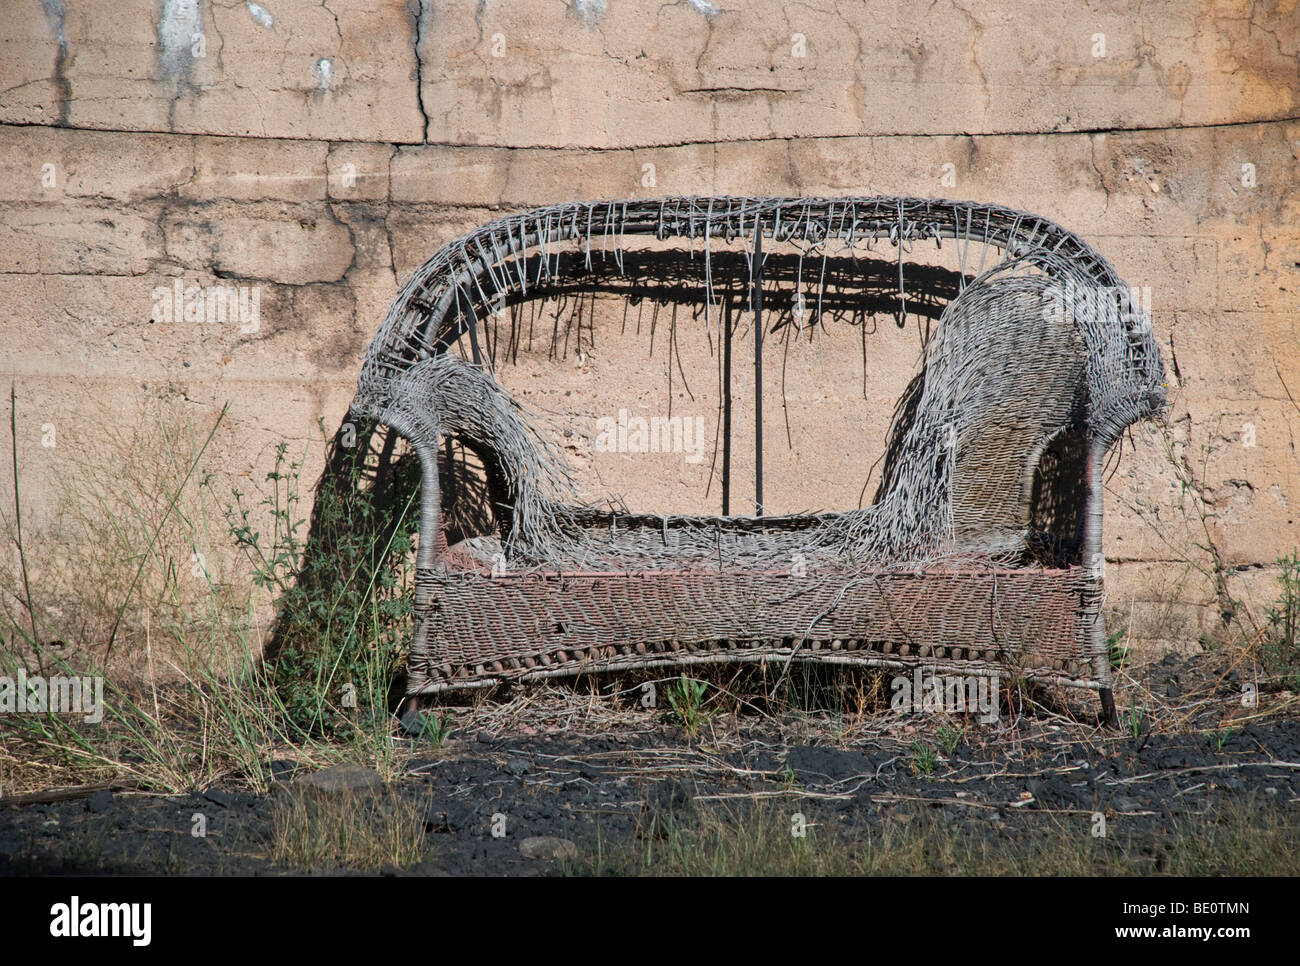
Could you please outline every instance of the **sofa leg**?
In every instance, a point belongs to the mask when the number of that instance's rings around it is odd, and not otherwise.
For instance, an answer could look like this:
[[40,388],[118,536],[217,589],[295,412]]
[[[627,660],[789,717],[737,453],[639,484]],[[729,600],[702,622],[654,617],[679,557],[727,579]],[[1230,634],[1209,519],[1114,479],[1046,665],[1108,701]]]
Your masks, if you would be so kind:
[[1113,694],[1112,689],[1108,688],[1104,688],[1100,690],[1100,696],[1102,708],[1102,720],[1105,725],[1114,728],[1119,728],[1119,721]]

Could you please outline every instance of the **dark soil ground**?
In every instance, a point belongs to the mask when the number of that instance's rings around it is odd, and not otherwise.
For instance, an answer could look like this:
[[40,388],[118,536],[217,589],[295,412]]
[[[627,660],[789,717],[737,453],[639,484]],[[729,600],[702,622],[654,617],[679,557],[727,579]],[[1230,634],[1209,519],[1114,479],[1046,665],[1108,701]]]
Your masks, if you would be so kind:
[[[1133,674],[1123,728],[1100,729],[1078,705],[1076,721],[1061,710],[1028,709],[992,725],[883,711],[857,718],[828,712],[718,713],[691,737],[661,711],[594,717],[581,710],[587,699],[570,690],[549,709],[505,717],[490,709],[464,713],[465,723],[440,747],[411,739],[405,773],[387,790],[424,816],[423,858],[404,869],[380,867],[381,874],[532,875],[574,870],[609,871],[602,856],[642,854],[646,841],[674,822],[687,828],[709,809],[749,809],[755,821],[789,822],[797,811],[813,829],[833,829],[841,842],[878,837],[891,825],[948,834],[996,851],[1048,834],[1095,838],[1096,815],[1105,816],[1108,837],[1130,855],[1127,871],[1163,873],[1181,835],[1231,808],[1262,810],[1281,823],[1284,840],[1295,843],[1300,807],[1300,715],[1290,691],[1264,691],[1256,708],[1241,705],[1241,680],[1214,654],[1186,659],[1170,656]],[[66,801],[0,807],[0,874],[252,875],[294,873],[350,874],[355,869],[286,867],[272,863],[273,818],[292,788],[295,767],[277,763],[280,780],[268,795],[256,795],[233,784],[183,796],[103,791]],[[577,863],[524,858],[519,843],[530,836],[558,836],[577,844]],[[935,855],[917,873],[972,871]],[[193,835],[197,814],[206,822],[206,836]]]

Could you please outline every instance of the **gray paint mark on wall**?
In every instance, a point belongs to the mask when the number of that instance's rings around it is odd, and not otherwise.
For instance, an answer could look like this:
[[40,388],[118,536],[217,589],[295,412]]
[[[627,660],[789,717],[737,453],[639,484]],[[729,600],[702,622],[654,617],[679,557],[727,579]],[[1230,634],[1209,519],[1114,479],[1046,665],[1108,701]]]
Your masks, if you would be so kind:
[[191,49],[196,35],[201,33],[200,0],[163,0],[162,15],[157,28],[157,34],[160,46],[159,64],[163,76],[187,76],[192,59]]
[[61,45],[66,45],[66,39],[64,31],[64,10],[62,0],[43,0],[43,8],[55,32],[56,38]]
[[43,8],[53,30],[58,44],[54,75],[59,94],[59,115],[54,124],[63,127],[68,125],[71,96],[71,88],[65,72],[68,55],[68,46],[65,31],[65,15],[62,0],[43,0]]
[[259,4],[246,0],[246,6],[253,20],[265,29],[271,29],[274,25],[274,18],[271,13]]
[[574,0],[573,5],[574,9],[579,15],[583,21],[584,25],[590,28],[597,25],[608,7],[608,0]]

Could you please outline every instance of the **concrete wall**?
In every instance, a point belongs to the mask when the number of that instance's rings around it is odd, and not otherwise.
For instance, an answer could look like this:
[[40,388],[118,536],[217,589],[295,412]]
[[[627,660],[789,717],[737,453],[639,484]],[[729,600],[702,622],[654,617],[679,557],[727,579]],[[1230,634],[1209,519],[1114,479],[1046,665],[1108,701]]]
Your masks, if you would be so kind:
[[[1047,216],[1084,235],[1136,286],[1150,286],[1156,334],[1165,348],[1174,404],[1168,433],[1137,436],[1112,481],[1107,523],[1111,615],[1138,636],[1187,642],[1213,627],[1225,596],[1268,599],[1274,558],[1300,544],[1300,406],[1300,190],[1300,13],[1295,2],[1096,2],[1057,9],[1034,2],[748,2],[337,0],[332,4],[294,0],[5,0],[0,23],[0,358],[18,393],[18,454],[29,539],[67,535],[58,486],[80,453],[138,418],[139,399],[160,394],[205,426],[225,402],[231,408],[212,450],[232,478],[259,479],[278,441],[317,438],[316,421],[336,426],[348,403],[360,356],[400,280],[452,235],[507,211],[569,199],[670,194],[914,194],[994,201]],[[174,283],[257,286],[260,326],[156,318],[157,296]],[[646,507],[672,502],[678,469],[646,462],[615,481],[639,483]],[[607,374],[639,371],[641,350],[611,348],[601,360]],[[808,450],[843,456],[845,441],[824,430]]]

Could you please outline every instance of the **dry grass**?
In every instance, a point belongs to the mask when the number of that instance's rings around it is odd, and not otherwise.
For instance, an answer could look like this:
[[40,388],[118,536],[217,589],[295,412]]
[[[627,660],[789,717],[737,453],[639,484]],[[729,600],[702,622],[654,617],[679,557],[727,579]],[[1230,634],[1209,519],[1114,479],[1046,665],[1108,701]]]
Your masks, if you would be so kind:
[[1018,831],[1013,837],[971,824],[950,823],[920,809],[889,816],[877,829],[848,831],[833,818],[817,821],[805,815],[802,838],[794,836],[798,800],[779,805],[770,799],[742,806],[700,806],[688,817],[651,820],[631,843],[612,846],[597,840],[585,850],[585,857],[564,866],[569,875],[731,876],[1126,876],[1149,875],[1194,876],[1294,876],[1300,873],[1300,826],[1272,806],[1251,802],[1235,803],[1214,814],[1185,819],[1155,838],[1131,834],[1121,822],[1113,822],[1106,838],[1093,838],[1086,816],[1068,824],[1044,817],[1035,828]]
[[[270,759],[293,758],[324,764],[345,758],[365,761],[391,777],[401,768],[392,743],[396,725],[385,712],[389,679],[378,674],[356,682],[356,707],[338,708],[322,694],[317,715],[334,723],[329,740],[296,724],[260,661],[262,613],[270,597],[239,560],[229,521],[232,483],[278,498],[298,481],[259,481],[232,471],[214,454],[226,440],[220,415],[196,424],[180,405],[159,397],[145,397],[134,414],[105,413],[97,425],[88,419],[59,440],[58,524],[40,547],[27,546],[0,583],[0,675],[72,675],[103,678],[103,722],[90,725],[81,714],[0,714],[0,798],[48,788],[112,781],[143,789],[180,793],[232,778],[260,792],[268,789]],[[20,501],[0,513],[16,548],[25,511]]]
[[303,791],[288,791],[274,810],[270,857],[275,864],[298,870],[346,868],[373,872],[387,865],[407,867],[422,859],[426,833],[424,812],[415,802],[388,790],[368,795],[349,794],[327,797]]

